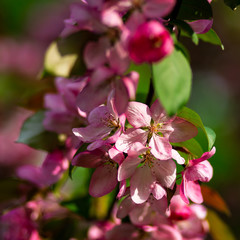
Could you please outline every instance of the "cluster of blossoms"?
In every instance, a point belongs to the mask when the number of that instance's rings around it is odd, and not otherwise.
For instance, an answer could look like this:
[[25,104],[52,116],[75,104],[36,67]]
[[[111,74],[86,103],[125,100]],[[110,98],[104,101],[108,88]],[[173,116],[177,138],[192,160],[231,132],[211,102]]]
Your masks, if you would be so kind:
[[[95,168],[90,181],[89,192],[92,197],[101,197],[111,192],[118,186],[117,199],[121,199],[121,203],[116,208],[115,221],[99,222],[89,228],[88,240],[113,239],[118,240],[130,239],[169,239],[203,239],[208,230],[205,207],[200,205],[203,201],[199,182],[208,182],[212,177],[213,172],[212,167],[208,161],[215,153],[215,148],[196,157],[188,149],[176,147],[175,143],[182,143],[195,137],[198,133],[197,127],[192,123],[176,115],[169,117],[158,99],[154,101],[151,107],[141,102],[134,101],[139,79],[139,73],[135,71],[128,72],[131,61],[137,64],[158,62],[172,53],[174,46],[173,40],[169,32],[172,27],[168,19],[176,4],[174,0],[159,1],[155,0],[109,0],[103,1],[83,0],[72,5],[70,18],[65,21],[65,27],[60,36],[64,38],[78,32],[85,31],[91,32],[95,36],[95,40],[87,42],[83,50],[83,57],[86,68],[84,75],[69,79],[61,77],[55,78],[56,93],[45,94],[44,105],[46,109],[43,125],[46,130],[57,133],[64,144],[59,148],[48,154],[41,167],[23,166],[18,169],[18,176],[33,183],[40,189],[56,183],[69,166],[69,159],[71,165],[86,168]],[[11,215],[16,216],[22,215],[26,222],[24,228],[28,229],[28,239],[40,239],[36,231],[36,227],[26,214],[32,211],[20,208],[8,213],[1,220],[10,219]],[[212,20],[191,22],[192,28],[201,29],[197,33],[202,33],[208,30]],[[181,151],[187,152],[187,160],[181,155]],[[176,183],[177,179],[181,179],[180,184]],[[77,149],[86,149],[76,153]],[[6,235],[5,239],[14,239]],[[179,165],[182,170],[177,173]],[[194,203],[190,204],[189,199]]]

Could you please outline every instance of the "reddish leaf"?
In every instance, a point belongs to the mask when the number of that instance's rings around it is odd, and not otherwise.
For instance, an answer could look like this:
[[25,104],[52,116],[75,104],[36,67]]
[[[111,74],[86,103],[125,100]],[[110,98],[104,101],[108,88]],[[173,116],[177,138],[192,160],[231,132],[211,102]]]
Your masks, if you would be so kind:
[[205,204],[214,208],[219,211],[224,213],[229,216],[231,215],[230,211],[226,203],[222,197],[220,196],[218,192],[211,188],[205,185],[201,185],[201,189],[204,201]]

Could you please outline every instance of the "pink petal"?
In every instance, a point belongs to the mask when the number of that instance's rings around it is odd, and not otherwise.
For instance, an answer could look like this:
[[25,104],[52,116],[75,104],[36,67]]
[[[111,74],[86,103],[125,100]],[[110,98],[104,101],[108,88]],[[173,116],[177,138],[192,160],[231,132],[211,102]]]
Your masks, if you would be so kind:
[[96,140],[101,139],[109,135],[111,131],[111,128],[103,126],[104,127],[94,127],[90,125],[86,126],[88,127],[82,128],[73,128],[72,130],[75,136],[77,137],[84,142],[92,142]]
[[165,16],[169,13],[170,13],[173,8],[175,5],[175,0],[147,0],[143,7],[143,11],[145,16],[151,18],[159,18]]
[[188,181],[194,181],[199,180],[203,182],[209,182],[211,179],[213,175],[213,169],[210,163],[206,160],[198,164],[193,166],[186,169],[185,174]]
[[96,107],[102,104],[106,101],[108,95],[111,89],[111,85],[107,84],[102,87],[97,87],[91,86],[88,84],[79,94],[77,98],[77,105],[81,111],[89,113],[92,110]]
[[62,173],[68,168],[68,161],[64,156],[62,152],[58,150],[56,150],[53,152],[48,154],[41,167],[42,172],[44,177],[44,181],[49,185],[55,183],[60,178]]
[[29,181],[40,187],[43,187],[44,185],[42,172],[40,168],[35,166],[27,165],[26,165],[19,167],[17,170],[17,176],[22,179]]
[[188,22],[189,25],[191,26],[195,33],[199,34],[203,34],[208,32],[212,27],[213,23],[213,19],[199,19],[201,20],[197,20],[192,22]]
[[153,135],[150,141],[149,145],[151,148],[151,153],[157,158],[161,160],[167,160],[171,159],[172,155],[172,147],[168,140],[166,138],[158,136],[159,135],[154,134]]
[[191,123],[181,118],[177,117],[171,122],[171,127],[173,128],[173,132],[170,134],[169,141],[172,142],[182,142],[190,139],[194,137],[198,134],[198,130],[196,126],[195,126]]
[[119,206],[117,213],[117,217],[122,219],[123,218],[127,216],[134,208],[135,206],[136,208],[136,205],[132,200],[129,195],[129,197],[127,197],[123,200]]
[[128,152],[128,156],[131,157],[129,156],[134,157],[136,157],[144,153],[148,150],[149,150],[149,147],[145,147],[145,145],[141,144],[143,143],[137,142],[133,145],[132,145]]
[[115,89],[111,89],[113,90],[109,93],[107,100],[107,107],[110,114],[112,114],[112,116],[116,119],[118,119],[119,115],[117,112],[115,102]]
[[147,141],[148,133],[145,131],[140,129],[130,128],[132,129],[127,129],[125,133],[121,134],[117,141],[115,145],[118,150],[123,152],[127,152],[132,146],[139,142],[145,145]]
[[120,182],[119,191],[117,197],[119,199],[123,197],[125,195],[127,187],[126,185],[126,183],[127,185],[126,180],[124,180]]
[[134,202],[138,204],[144,203],[148,198],[151,192],[151,186],[154,182],[154,178],[152,175],[150,168],[146,165],[143,166],[138,168],[137,169],[132,177],[131,176],[130,183],[130,189],[131,197]]
[[158,99],[156,100],[155,100],[153,104],[152,104],[150,109],[152,118],[155,121],[153,122],[159,123],[166,122],[170,119],[167,116],[167,115],[164,109],[160,103],[159,103]]
[[133,175],[136,170],[138,165],[139,165],[142,160],[140,158],[136,157],[127,157],[122,163],[119,167],[118,170],[118,181],[121,181],[129,178]]
[[91,86],[96,87],[102,87],[101,85],[105,83],[106,85],[109,83],[105,82],[110,79],[114,74],[113,70],[110,69],[110,68],[103,66],[101,66],[96,69],[95,70],[92,75],[90,82],[89,82]]
[[194,202],[198,204],[201,204],[203,202],[203,198],[201,193],[201,189],[199,184],[196,180],[196,182],[191,181],[187,181],[186,186],[187,190],[187,194],[190,199]]
[[107,106],[102,106],[104,105],[100,106],[99,106],[95,108],[90,112],[88,116],[88,120],[89,124],[90,124],[95,127],[98,127],[96,126],[102,125],[102,126],[108,122],[103,121],[106,120],[109,116],[110,115]]
[[151,169],[152,170],[152,174],[156,177],[157,181],[158,182],[163,186],[168,188],[172,188],[174,185],[176,178],[176,166],[173,160],[162,161],[156,160],[155,160]]
[[61,134],[62,133],[71,134],[72,125],[73,125],[75,117],[74,115],[68,112],[62,112],[50,111],[46,111],[45,113],[45,117],[43,121],[43,125],[46,130],[56,132]]
[[89,144],[87,148],[88,151],[93,151],[99,148],[100,148],[106,144],[106,141],[101,139],[100,139],[98,140],[97,140]]
[[123,83],[120,79],[119,79],[115,81],[115,93],[114,104],[116,108],[116,110],[118,114],[119,115],[123,114],[127,110],[129,99],[129,97],[127,89]]
[[187,186],[187,181],[185,175],[185,173],[183,173],[182,176],[182,181],[180,187],[180,195],[183,201],[187,204],[189,204],[189,201],[187,197],[187,188],[186,190]]
[[109,9],[103,11],[102,14],[101,20],[103,24],[107,25],[109,27],[118,27],[118,28],[122,26],[123,24],[121,16],[115,11],[113,9],[109,8]]
[[118,42],[109,50],[108,54],[108,58],[111,69],[117,74],[120,75],[124,74],[127,70],[130,64],[130,61],[128,53],[124,48],[120,42]]
[[182,157],[181,156],[178,152],[179,151],[177,151],[173,149],[172,150],[172,158],[177,161],[177,163],[182,165],[183,164],[185,163],[185,159]]
[[216,152],[216,148],[214,146],[211,151],[203,153],[203,155],[198,159],[196,159],[190,160],[190,165],[192,166],[198,164],[203,161],[207,160],[212,157],[215,153]]
[[154,210],[163,215],[167,214],[166,213],[167,207],[168,209],[168,204],[166,191],[165,190],[165,195],[163,196],[158,200],[156,198],[152,198],[151,201],[150,200],[153,210]]
[[130,102],[126,113],[127,119],[132,126],[136,128],[146,127],[150,126],[151,118],[151,113],[149,107],[145,104],[138,102]]
[[105,195],[111,192],[116,186],[118,182],[117,179],[117,168],[109,164],[106,165],[103,165],[98,167],[93,174],[91,180],[89,188],[89,192],[91,196],[96,197],[100,197]]
[[77,166],[88,168],[95,168],[99,166],[103,160],[104,153],[103,152],[99,150],[94,150],[96,151],[89,151],[81,152],[75,156],[72,160],[72,165]]
[[115,161],[116,163],[121,164],[125,158],[123,153],[118,150],[114,147],[112,147],[112,148],[108,150],[109,155],[111,159]]
[[[153,239],[166,240],[185,240],[182,236],[178,229],[178,228],[175,227],[170,225],[163,224],[159,224],[158,229],[159,230],[155,232],[154,231],[152,235]],[[199,240],[201,239],[196,239],[195,237],[195,240]],[[194,240],[193,238],[192,240]]]
[[153,196],[158,200],[162,198],[164,196],[166,196],[166,192],[165,189],[159,184],[157,183],[156,182],[152,191]]
[[44,97],[44,106],[45,108],[60,112],[65,112],[67,110],[65,106],[64,102],[61,96],[57,94],[46,94]]
[[106,53],[107,49],[110,48],[110,43],[108,39],[103,37],[99,39],[98,42],[89,42],[85,48],[84,51],[84,59],[88,69],[94,69],[101,66],[102,65],[104,65],[107,60]]
[[146,203],[135,205],[135,206],[129,214],[130,219],[133,224],[138,226],[142,226],[146,225],[153,224],[154,219],[156,214],[153,214],[152,207],[151,209],[151,204],[148,202],[144,202]]
[[130,72],[129,76],[123,77],[123,79],[122,80],[128,92],[128,95],[131,100],[135,99],[137,87],[139,79],[139,74],[137,72],[133,71],[131,72]]

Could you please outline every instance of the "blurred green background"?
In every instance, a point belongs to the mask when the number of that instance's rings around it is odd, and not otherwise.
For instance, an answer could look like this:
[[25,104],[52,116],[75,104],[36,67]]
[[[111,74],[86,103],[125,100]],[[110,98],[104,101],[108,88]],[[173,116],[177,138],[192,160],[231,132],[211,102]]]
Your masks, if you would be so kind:
[[[240,146],[240,75],[240,9],[233,11],[224,5],[223,0],[212,1],[214,20],[213,29],[218,33],[225,47],[223,52],[219,46],[211,45],[201,42],[196,46],[188,39],[180,39],[190,51],[193,74],[193,87],[191,97],[188,105],[200,115],[205,125],[214,129],[217,135],[216,146],[217,152],[211,162],[214,168],[214,177],[210,183],[223,197],[226,201],[232,214],[230,218],[222,215],[224,221],[229,224],[236,237],[240,240],[240,183],[239,179],[240,173],[240,161],[238,153]],[[38,93],[51,88],[48,84],[37,79],[37,75],[41,69],[44,52],[49,43],[58,36],[63,26],[63,19],[68,16],[68,6],[71,1],[49,0],[0,0],[0,129],[4,128],[5,124],[15,113],[16,105],[27,106],[33,110],[38,108],[43,96]],[[0,160],[1,168],[10,171],[15,166],[4,164],[6,161],[1,155]]]

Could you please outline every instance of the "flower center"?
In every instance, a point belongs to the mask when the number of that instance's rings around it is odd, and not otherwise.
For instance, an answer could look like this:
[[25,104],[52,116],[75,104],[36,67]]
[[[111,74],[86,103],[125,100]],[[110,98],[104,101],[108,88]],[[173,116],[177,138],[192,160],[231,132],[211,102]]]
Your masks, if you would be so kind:
[[153,164],[154,160],[154,156],[150,153],[150,150],[147,150],[146,154],[143,154],[143,162],[146,166],[146,164],[151,168]]
[[103,124],[108,127],[111,128],[118,128],[120,127],[119,120],[120,119],[115,119],[113,115],[111,114],[105,114],[107,115],[103,118],[102,119]]
[[153,48],[159,48],[162,44],[162,38],[161,40],[160,36],[149,36],[150,42],[151,40],[151,46],[152,44]]

